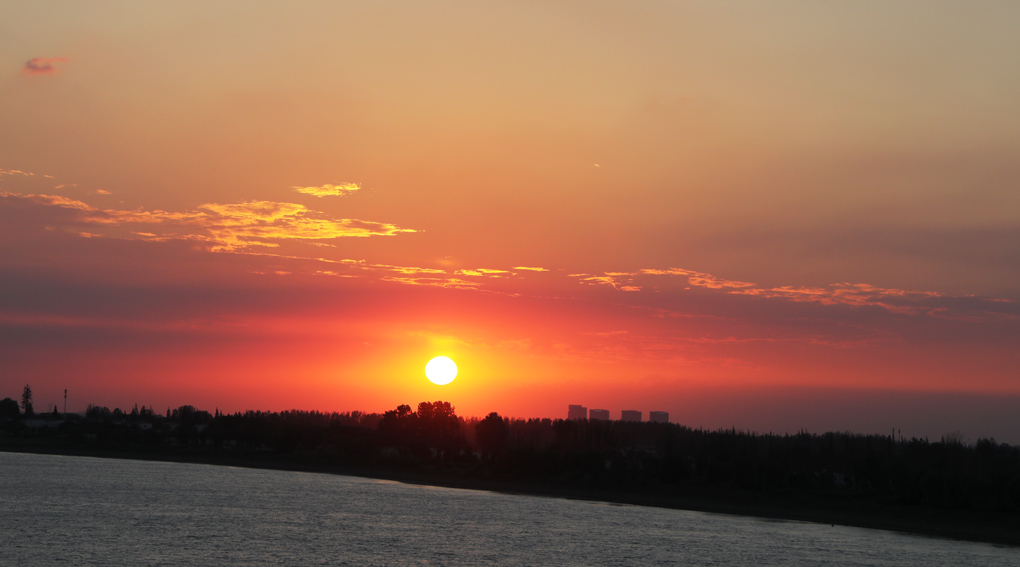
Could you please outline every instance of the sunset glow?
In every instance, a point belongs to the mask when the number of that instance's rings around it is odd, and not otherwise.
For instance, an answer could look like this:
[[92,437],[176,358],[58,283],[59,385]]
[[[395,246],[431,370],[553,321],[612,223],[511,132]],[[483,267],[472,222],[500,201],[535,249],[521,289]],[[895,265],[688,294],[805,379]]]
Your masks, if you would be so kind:
[[[1015,107],[1020,74],[1020,12],[1013,3],[745,4],[634,1],[622,3],[307,2],[299,10],[281,3],[179,2],[154,5],[66,3],[60,11],[27,1],[0,8],[0,399],[31,383],[39,411],[62,403],[65,387],[71,412],[89,405],[247,409],[381,412],[427,400],[447,400],[464,416],[566,417],[567,406],[668,411],[672,421],[696,427],[785,432],[843,430],[937,436],[954,431],[1020,443],[1020,116]],[[463,375],[436,378],[422,379],[422,363],[440,352],[455,356]]]

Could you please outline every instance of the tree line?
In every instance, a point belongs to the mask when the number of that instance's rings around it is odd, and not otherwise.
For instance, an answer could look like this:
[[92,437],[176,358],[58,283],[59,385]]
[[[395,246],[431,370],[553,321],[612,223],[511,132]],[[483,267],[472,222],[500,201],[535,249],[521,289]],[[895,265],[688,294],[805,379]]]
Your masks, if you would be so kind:
[[970,445],[954,434],[936,440],[843,432],[782,434],[762,434],[732,430],[702,430],[671,423],[549,419],[510,419],[494,412],[481,419],[459,417],[449,401],[422,402],[415,408],[405,404],[384,413],[298,411],[212,413],[187,405],[161,412],[142,406],[126,411],[91,404],[83,415],[54,416],[50,426],[25,423],[24,397],[20,405],[10,398],[0,401],[0,447],[11,447],[14,440],[57,448],[237,458],[323,467],[368,467],[439,472],[460,477],[649,493],[691,488],[701,488],[846,499],[873,499],[896,504],[1020,513],[1020,447],[981,438]]

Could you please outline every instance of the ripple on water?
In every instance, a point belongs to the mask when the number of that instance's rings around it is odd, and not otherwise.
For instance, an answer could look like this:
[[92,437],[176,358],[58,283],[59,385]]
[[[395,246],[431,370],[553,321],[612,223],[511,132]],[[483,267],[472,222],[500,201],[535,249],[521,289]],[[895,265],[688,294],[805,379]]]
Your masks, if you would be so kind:
[[353,477],[188,464],[0,453],[0,563],[25,566],[67,565],[398,565],[528,565],[582,566],[652,565],[948,567],[1020,565],[1020,550],[874,530],[592,502],[411,485]]

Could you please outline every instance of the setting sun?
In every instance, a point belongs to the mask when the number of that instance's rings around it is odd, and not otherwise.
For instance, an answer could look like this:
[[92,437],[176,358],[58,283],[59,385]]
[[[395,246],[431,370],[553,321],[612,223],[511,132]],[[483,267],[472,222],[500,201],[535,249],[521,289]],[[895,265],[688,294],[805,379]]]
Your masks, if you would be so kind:
[[453,360],[445,356],[439,356],[430,360],[425,367],[425,373],[427,378],[436,385],[445,385],[451,383],[456,377],[458,370],[456,365]]

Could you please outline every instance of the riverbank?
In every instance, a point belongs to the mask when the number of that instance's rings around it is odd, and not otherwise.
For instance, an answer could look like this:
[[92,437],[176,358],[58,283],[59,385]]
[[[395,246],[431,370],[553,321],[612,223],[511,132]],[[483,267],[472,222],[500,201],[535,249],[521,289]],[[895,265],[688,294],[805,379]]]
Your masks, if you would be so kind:
[[780,520],[800,521],[894,531],[936,537],[1020,547],[1020,518],[1015,514],[989,511],[959,510],[892,504],[873,498],[821,498],[800,493],[771,493],[707,487],[648,486],[617,489],[573,483],[537,483],[471,476],[462,469],[437,467],[403,467],[395,465],[349,465],[319,464],[265,455],[258,457],[186,452],[141,452],[74,447],[16,438],[0,438],[0,451],[141,460],[148,460],[346,475],[396,481],[405,483],[548,497],[564,498],[748,516]]

